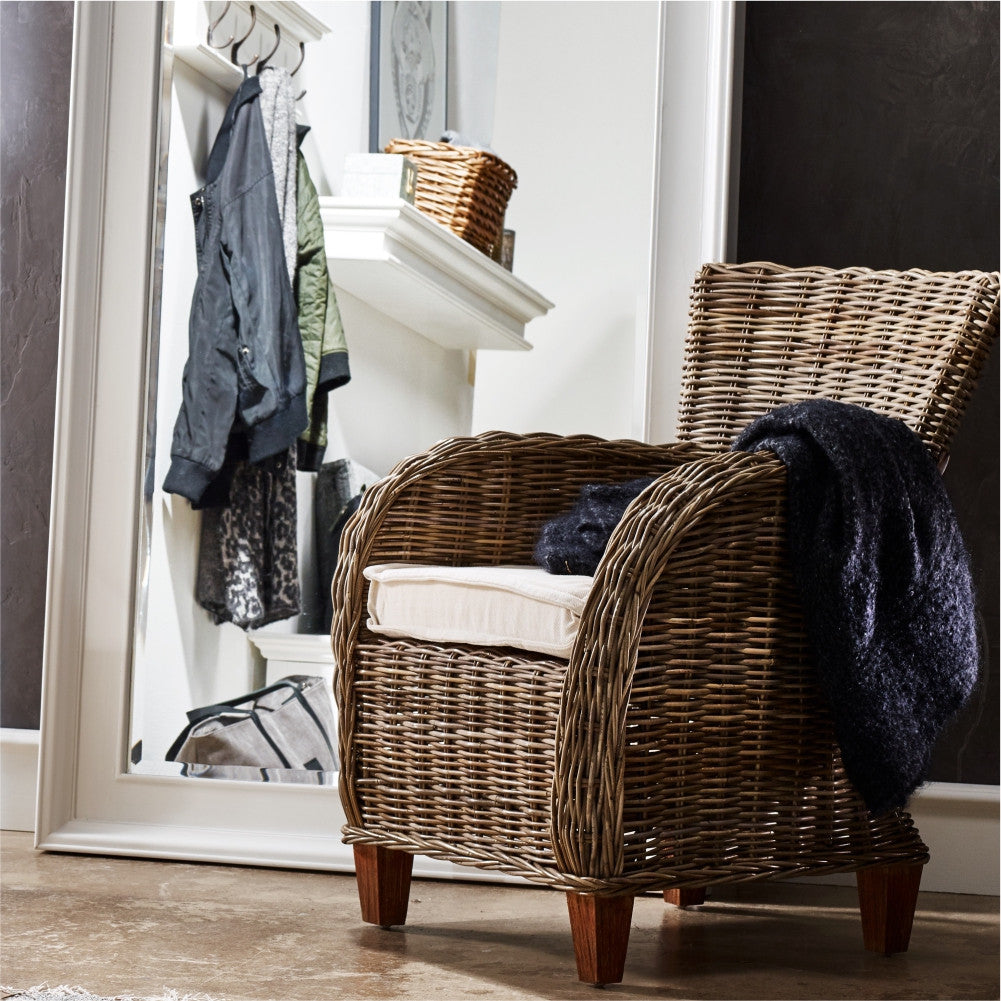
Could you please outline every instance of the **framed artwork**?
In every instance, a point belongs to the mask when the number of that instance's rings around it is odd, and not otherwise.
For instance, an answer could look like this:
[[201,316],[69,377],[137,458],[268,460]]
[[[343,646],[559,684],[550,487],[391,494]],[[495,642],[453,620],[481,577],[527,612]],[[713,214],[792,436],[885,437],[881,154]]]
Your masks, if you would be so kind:
[[395,138],[439,140],[446,126],[447,48],[447,4],[442,0],[424,0],[420,2],[372,2],[370,85],[370,119],[369,152],[382,152],[389,141]]

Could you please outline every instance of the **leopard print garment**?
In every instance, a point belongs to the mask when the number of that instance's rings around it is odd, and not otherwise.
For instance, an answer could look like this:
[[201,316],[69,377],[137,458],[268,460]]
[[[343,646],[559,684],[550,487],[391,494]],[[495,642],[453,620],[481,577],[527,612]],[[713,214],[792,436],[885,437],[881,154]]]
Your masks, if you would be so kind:
[[244,629],[256,629],[268,623],[296,615],[300,612],[300,597],[296,532],[297,516],[295,469],[295,446],[255,464],[240,462],[232,477],[229,505],[203,510],[196,594],[198,603],[210,613],[217,624],[230,621]]

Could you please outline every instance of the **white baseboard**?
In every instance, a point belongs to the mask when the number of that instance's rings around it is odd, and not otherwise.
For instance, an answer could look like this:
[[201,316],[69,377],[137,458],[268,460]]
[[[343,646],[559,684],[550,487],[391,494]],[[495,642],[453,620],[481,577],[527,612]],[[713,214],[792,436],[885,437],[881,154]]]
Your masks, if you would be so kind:
[[[999,862],[1001,786],[947,783],[929,783],[916,793],[908,806],[922,838],[929,847],[931,858],[922,875],[921,890],[995,896],[999,894]],[[5,830],[34,831],[39,739],[38,730],[0,729],[0,828]],[[853,883],[851,876],[827,877],[822,882]],[[425,874],[439,876],[436,869]]]
[[39,751],[39,730],[1,728],[0,733],[0,830],[34,831]]
[[932,782],[918,790],[911,799],[908,809],[923,840],[930,850],[930,861],[923,869],[921,890],[999,896],[999,861],[1001,786]]

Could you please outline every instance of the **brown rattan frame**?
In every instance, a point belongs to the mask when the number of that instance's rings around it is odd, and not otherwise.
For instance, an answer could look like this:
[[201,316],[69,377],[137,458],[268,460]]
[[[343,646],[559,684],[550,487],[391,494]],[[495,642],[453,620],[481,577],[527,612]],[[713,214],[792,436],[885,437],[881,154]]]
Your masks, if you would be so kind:
[[[937,454],[946,449],[998,328],[998,274],[795,269],[761,264],[706,266],[695,280],[678,444],[656,445],[574,436],[490,434],[449,440],[403,462],[368,493],[343,537],[334,588],[333,629],[346,842],[395,848],[518,875],[562,889],[604,895],[925,863],[928,853],[905,811],[871,818],[844,774],[829,718],[810,665],[785,551],[785,468],[770,454],[729,453],[729,441],[750,419],[780,403],[820,395],[869,406],[905,420]],[[367,631],[365,566],[376,562],[407,561],[455,565],[529,563],[540,525],[570,504],[583,482],[627,480],[642,475],[658,477],[628,508],[599,566],[569,661],[508,649],[440,645],[382,638]]]

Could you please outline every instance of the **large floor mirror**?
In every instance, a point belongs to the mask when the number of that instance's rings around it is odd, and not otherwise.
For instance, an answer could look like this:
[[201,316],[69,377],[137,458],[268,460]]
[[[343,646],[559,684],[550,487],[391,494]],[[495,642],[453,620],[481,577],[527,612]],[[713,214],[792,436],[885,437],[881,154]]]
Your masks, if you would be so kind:
[[[37,844],[42,849],[328,869],[351,869],[351,852],[342,844],[336,768],[264,782],[260,773],[214,779],[188,772],[167,754],[191,709],[247,694],[300,664],[328,681],[333,667],[318,608],[311,505],[300,512],[303,600],[300,614],[256,631],[215,622],[195,600],[200,516],[185,500],[162,491],[187,355],[188,314],[196,272],[189,196],[204,182],[202,171],[231,95],[243,78],[239,55],[216,43],[246,37],[248,58],[279,38],[272,22],[296,4],[102,3],[77,5],[75,32],[43,713]],[[646,6],[653,32],[647,40],[650,126],[642,172],[652,187],[663,181],[661,215],[641,213],[647,240],[639,243],[649,301],[625,303],[647,340],[655,308],[685,312],[689,270],[723,251],[733,4]],[[421,348],[420,391],[441,397],[443,386],[461,386],[456,398],[415,422],[402,413],[397,458],[450,433],[467,432],[473,393],[467,351]],[[356,5],[368,25],[368,5],[306,4],[297,29],[306,33],[305,59],[330,64],[320,39],[342,27],[320,19]],[[700,82],[699,113],[660,117],[659,107],[668,74],[683,72]],[[367,371],[382,356],[411,351],[372,333],[351,357],[363,393]],[[374,477],[387,472],[393,449],[376,440],[359,447],[359,467]],[[655,245],[676,238],[684,265],[660,282],[653,266]],[[494,875],[419,858],[414,874],[496,879]],[[649,402],[654,364],[639,351],[635,360],[639,400]],[[289,28],[278,64],[294,67],[302,52]],[[660,149],[690,150],[660,176]],[[702,200],[670,196],[700,177]],[[695,221],[687,230],[669,217],[683,210]],[[345,293],[345,320],[363,308]],[[293,655],[284,639],[305,636]],[[555,127],[547,137],[558,148],[562,134]],[[330,105],[321,99],[311,106],[317,115]],[[362,411],[342,421],[366,423]],[[701,142],[683,141],[695,129]]]
[[264,681],[263,657],[241,632],[216,630],[193,602],[192,560],[197,552],[197,516],[187,503],[171,504],[161,491],[187,350],[187,317],[195,269],[189,202],[230,98],[226,87],[177,57],[174,15],[200,14],[202,32],[218,4],[96,4],[77,7],[61,349],[40,797],[37,839],[40,847],[337,868],[340,815],[335,772],[314,777],[310,785],[188,778],[166,753],[188,709],[242,694]]

